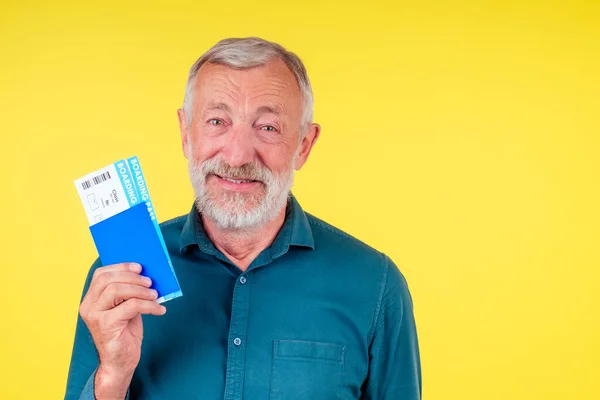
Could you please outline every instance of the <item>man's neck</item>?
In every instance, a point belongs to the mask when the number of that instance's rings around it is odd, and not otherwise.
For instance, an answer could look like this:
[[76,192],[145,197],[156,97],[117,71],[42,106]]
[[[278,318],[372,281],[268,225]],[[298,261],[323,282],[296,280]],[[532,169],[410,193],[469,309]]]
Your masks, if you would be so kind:
[[213,221],[201,214],[201,217],[205,232],[214,245],[218,249],[233,263],[244,272],[255,258],[274,241],[285,220],[286,207],[283,207],[277,217],[265,225],[255,229],[247,230],[236,230],[222,229]]

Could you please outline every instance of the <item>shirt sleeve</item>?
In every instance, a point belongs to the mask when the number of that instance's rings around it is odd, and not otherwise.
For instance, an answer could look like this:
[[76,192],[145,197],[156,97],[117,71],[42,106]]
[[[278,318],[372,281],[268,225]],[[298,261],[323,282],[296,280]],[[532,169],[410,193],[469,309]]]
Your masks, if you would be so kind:
[[386,266],[385,276],[375,316],[369,352],[369,373],[363,388],[362,400],[420,400],[422,387],[419,349],[411,296],[405,279],[396,266],[388,257],[384,255]]
[[[91,335],[83,319],[78,314],[75,335],[66,388],[65,400],[95,400],[94,386],[95,374],[99,364],[99,359],[97,351]],[[93,264],[87,276],[80,301],[82,301],[89,287],[94,271],[101,266],[101,262],[98,258]],[[129,390],[126,398],[129,399]]]

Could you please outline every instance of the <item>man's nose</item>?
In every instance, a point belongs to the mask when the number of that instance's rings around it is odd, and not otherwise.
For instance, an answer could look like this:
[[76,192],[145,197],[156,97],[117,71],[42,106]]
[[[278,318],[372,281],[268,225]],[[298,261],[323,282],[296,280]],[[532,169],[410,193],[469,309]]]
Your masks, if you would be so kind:
[[225,162],[232,167],[240,167],[247,163],[253,162],[255,157],[254,138],[252,134],[251,129],[247,128],[239,127],[240,128],[231,130],[228,138],[222,149],[222,157]]

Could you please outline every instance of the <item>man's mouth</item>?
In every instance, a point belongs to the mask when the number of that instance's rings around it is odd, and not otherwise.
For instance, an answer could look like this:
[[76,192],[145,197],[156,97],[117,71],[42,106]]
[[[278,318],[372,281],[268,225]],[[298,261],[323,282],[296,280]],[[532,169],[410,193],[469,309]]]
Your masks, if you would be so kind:
[[251,183],[255,182],[259,182],[260,181],[250,179],[238,178],[232,178],[224,176],[219,176],[221,175],[213,174],[219,178],[232,183],[236,184]]

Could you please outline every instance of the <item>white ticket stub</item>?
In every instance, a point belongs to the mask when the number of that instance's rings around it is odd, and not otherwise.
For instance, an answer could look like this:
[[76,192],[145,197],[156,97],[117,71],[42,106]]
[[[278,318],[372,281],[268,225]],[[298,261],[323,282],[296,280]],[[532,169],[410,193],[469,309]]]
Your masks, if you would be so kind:
[[102,221],[130,208],[140,202],[130,170],[126,160],[122,160],[86,175],[79,179],[75,180],[75,185],[85,210],[90,226]]

